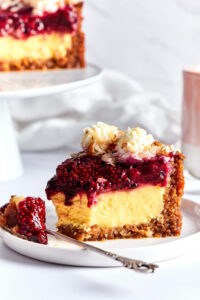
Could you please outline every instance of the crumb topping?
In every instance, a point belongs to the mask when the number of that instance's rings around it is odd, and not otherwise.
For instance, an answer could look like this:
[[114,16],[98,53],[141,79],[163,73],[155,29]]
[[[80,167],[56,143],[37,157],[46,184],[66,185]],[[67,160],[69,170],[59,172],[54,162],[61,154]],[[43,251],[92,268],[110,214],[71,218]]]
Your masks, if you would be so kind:
[[117,127],[113,126],[100,122],[96,123],[98,124],[85,129],[82,140],[82,147],[85,152],[89,155],[95,156],[102,155],[102,160],[113,164],[115,160],[119,160],[124,161],[130,158],[141,160],[146,158],[149,159],[157,155],[166,155],[172,152],[180,152],[171,145],[164,145],[154,140],[153,136],[149,134],[143,129],[139,127],[133,128],[129,128],[125,131],[120,131]]
[[11,9],[12,12],[17,11],[21,9],[25,6],[29,6],[33,8],[33,13],[36,14],[40,15],[41,14],[45,11],[46,12],[55,12],[58,8],[62,8],[67,4],[75,4],[79,1],[73,0],[1,0],[0,3],[1,8],[4,10],[9,9],[7,8]]
[[84,151],[85,151],[89,154],[96,156],[104,154],[108,152],[110,152],[112,143],[113,144],[115,144],[117,137],[118,139],[119,133],[118,128],[114,126],[110,126],[104,123],[98,121],[97,125],[92,125],[94,126],[85,129],[84,132],[81,144]]
[[139,157],[144,155],[146,152],[150,152],[153,151],[154,145],[153,146],[154,139],[152,135],[147,133],[145,130],[139,127],[135,127],[137,128],[129,128],[120,136],[118,141],[116,145],[116,149],[119,154],[133,153],[138,155]]

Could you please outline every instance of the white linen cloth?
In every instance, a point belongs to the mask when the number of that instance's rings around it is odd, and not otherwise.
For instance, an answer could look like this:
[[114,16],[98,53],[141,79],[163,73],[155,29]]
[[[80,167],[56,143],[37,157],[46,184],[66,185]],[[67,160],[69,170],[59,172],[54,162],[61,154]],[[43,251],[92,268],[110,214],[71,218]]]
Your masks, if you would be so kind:
[[144,128],[151,133],[155,138],[167,143],[176,143],[180,134],[180,113],[167,105],[167,100],[158,94],[147,92],[143,89],[131,78],[121,73],[110,70],[105,70],[103,75],[100,80],[93,84],[70,92],[59,94],[53,96],[10,100],[10,109],[14,121],[19,143],[21,149],[30,151],[35,150],[49,150],[61,147],[65,147],[69,150],[80,150],[80,141],[83,128],[91,125],[99,121],[118,126],[122,130],[128,127],[134,127],[139,126]]

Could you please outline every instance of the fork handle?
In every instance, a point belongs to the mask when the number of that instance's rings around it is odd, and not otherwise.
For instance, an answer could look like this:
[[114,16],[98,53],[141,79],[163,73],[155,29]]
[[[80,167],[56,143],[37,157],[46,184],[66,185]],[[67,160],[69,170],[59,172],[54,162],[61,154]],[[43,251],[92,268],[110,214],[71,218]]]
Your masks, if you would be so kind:
[[148,270],[152,272],[154,272],[157,267],[158,269],[158,266],[154,264],[144,262],[144,261],[132,259],[126,257],[120,256],[116,254],[91,245],[74,239],[72,238],[57,232],[47,229],[47,233],[59,239],[66,240],[64,241],[70,242],[70,243],[83,248],[83,249],[87,249],[97,253],[105,256],[121,263],[124,267],[140,271]]

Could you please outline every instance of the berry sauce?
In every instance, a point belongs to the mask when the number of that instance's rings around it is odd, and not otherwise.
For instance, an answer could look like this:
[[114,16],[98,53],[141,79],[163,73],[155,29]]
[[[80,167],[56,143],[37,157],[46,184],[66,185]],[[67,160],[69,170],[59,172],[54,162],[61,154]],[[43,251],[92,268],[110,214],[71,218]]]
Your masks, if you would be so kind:
[[39,34],[49,34],[54,32],[63,33],[74,33],[78,26],[78,15],[76,9],[73,5],[68,4],[63,7],[52,13],[48,12],[44,12],[41,16],[33,14],[33,9],[27,6],[15,12],[10,9],[4,10],[0,9],[0,36],[12,36],[18,39],[23,39]]
[[108,164],[99,157],[85,155],[78,157],[68,159],[58,166],[56,171],[56,175],[48,182],[46,190],[47,196],[49,200],[57,193],[60,192],[64,193],[66,198],[65,203],[67,205],[72,205],[72,198],[78,194],[86,193],[88,197],[88,207],[90,207],[97,202],[96,197],[100,193],[119,190],[123,189],[124,190],[134,189],[140,186],[147,184],[158,185],[162,187],[166,186],[167,182],[167,176],[169,171],[168,164],[164,156],[157,156],[148,160],[140,161],[136,160],[130,164],[117,163],[114,165]]
[[47,244],[47,238],[45,222],[46,221],[45,212],[45,202],[39,198],[37,198],[27,197],[26,199],[18,203],[18,212],[17,216],[19,229],[18,232],[19,234],[24,235],[28,238],[28,240],[43,244]]

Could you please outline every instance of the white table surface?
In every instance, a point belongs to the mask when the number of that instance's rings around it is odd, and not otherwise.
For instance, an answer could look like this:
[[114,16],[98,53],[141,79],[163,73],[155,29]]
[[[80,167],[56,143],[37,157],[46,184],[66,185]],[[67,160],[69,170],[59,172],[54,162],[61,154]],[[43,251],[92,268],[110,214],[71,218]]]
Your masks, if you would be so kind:
[[[0,239],[0,299],[5,300],[22,300],[69,299],[132,299],[142,300],[151,299],[167,299],[200,299],[200,278],[199,274],[200,260],[200,241],[195,251],[182,257],[160,263],[160,268],[153,274],[141,274],[134,271],[121,268],[84,268],[56,265],[33,260],[16,253],[5,246]],[[44,189],[47,181],[54,173],[56,165],[65,159],[66,155],[63,151],[58,151],[49,153],[29,153],[23,154],[23,160],[25,168],[24,177],[10,182],[0,183],[0,204],[5,203],[12,194],[21,194],[26,196],[31,195],[36,196],[44,194]],[[191,190],[197,190],[192,194],[186,194],[187,198],[189,197],[196,201],[200,200],[200,181],[195,181],[188,178],[186,184],[186,191]]]

